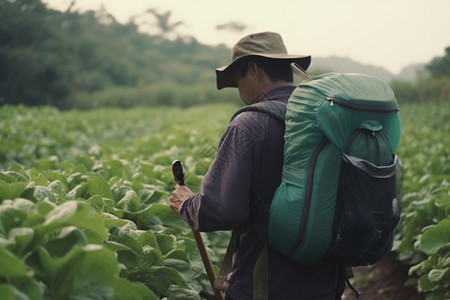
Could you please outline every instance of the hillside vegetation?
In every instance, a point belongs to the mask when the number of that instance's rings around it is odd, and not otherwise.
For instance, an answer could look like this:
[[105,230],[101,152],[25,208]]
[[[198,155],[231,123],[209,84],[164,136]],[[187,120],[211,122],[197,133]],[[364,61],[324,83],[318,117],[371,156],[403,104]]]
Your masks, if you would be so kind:
[[[140,16],[155,19],[160,33],[156,35],[141,34],[135,22],[131,21],[127,24],[120,24],[104,9],[82,13],[69,9],[64,12],[49,9],[39,0],[0,0],[0,88],[0,104],[23,104],[31,106],[49,105],[62,109],[78,108],[85,109],[108,106],[123,107],[165,105],[185,107],[204,103],[225,102],[240,104],[236,91],[228,89],[219,92],[215,87],[215,68],[228,63],[231,50],[222,45],[213,47],[198,43],[193,37],[176,36],[177,20],[170,20],[170,12],[160,14],[150,8]],[[433,81],[426,75],[420,76],[417,82],[397,81],[391,83],[399,101],[428,101],[432,99],[448,100],[449,80],[440,78],[434,72],[440,64],[449,65],[447,52],[440,63],[433,61],[427,67],[428,73],[432,75]],[[311,74],[334,71],[341,72],[358,72],[376,76],[389,81],[392,77],[386,70],[372,66],[365,66],[344,58],[317,58],[316,62],[313,55]],[[169,41],[168,36],[177,37]]]
[[91,11],[81,14],[75,11],[60,12],[48,9],[40,0],[0,0],[0,91],[0,103],[35,105],[51,105],[61,108],[81,107],[88,108],[107,105],[122,106],[166,104],[173,105],[192,105],[198,103],[225,100],[228,94],[216,92],[214,68],[226,63],[229,58],[230,50],[223,46],[213,47],[202,45],[192,38],[187,40],[180,37],[174,41],[166,39],[163,35],[151,36],[139,33],[134,23],[123,25],[118,23],[105,11]]

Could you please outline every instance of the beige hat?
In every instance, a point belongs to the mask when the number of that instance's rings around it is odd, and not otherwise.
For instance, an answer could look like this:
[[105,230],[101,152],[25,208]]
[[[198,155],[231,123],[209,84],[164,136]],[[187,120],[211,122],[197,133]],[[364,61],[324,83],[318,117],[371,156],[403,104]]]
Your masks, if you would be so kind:
[[257,33],[246,36],[239,40],[232,50],[232,62],[228,65],[216,69],[216,77],[217,87],[219,90],[226,87],[237,87],[234,77],[234,72],[233,68],[243,57],[258,56],[273,59],[278,59],[290,61],[296,63],[305,71],[309,66],[311,61],[311,56],[291,55],[287,54],[287,50],[280,34],[272,32],[260,32],[262,33]]

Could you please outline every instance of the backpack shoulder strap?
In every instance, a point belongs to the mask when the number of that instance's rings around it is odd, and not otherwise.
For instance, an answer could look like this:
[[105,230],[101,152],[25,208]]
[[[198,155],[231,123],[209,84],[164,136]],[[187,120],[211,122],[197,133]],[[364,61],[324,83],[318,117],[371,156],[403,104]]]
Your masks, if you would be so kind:
[[[254,299],[267,299],[268,293],[268,250],[266,245],[258,258],[258,261],[255,266],[256,274],[253,279],[254,283],[253,291],[254,295]],[[285,103],[278,101],[265,101],[245,106],[236,111],[231,118],[230,122],[236,118],[240,114],[247,111],[255,111],[265,113],[284,123],[287,107]],[[232,234],[221,268],[214,284],[215,289],[223,289],[223,285],[226,280],[228,274],[231,270],[232,262],[232,256],[236,241],[242,232],[242,229],[233,228]]]
[[240,236],[248,227],[244,225],[238,226],[233,227],[230,240],[223,260],[221,267],[217,276],[214,283],[214,288],[218,290],[223,290],[223,285],[225,282],[229,273],[231,272],[232,266],[232,258],[235,247],[236,249],[237,242]]
[[287,107],[285,103],[278,101],[273,100],[271,101],[264,101],[242,107],[234,113],[230,121],[234,119],[240,114],[247,111],[255,111],[265,113],[270,115],[282,122],[284,122],[287,109]]

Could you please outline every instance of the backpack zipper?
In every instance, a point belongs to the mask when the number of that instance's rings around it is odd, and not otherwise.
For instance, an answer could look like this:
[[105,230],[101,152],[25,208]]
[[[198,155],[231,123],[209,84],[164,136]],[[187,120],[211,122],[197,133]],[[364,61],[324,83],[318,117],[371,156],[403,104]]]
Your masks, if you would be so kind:
[[[367,130],[369,129],[365,129],[359,128],[355,130],[348,140],[345,148],[343,152],[343,153],[347,154],[351,154],[349,152],[351,145],[358,135],[365,131],[363,130]],[[389,138],[386,132],[382,129],[378,131],[376,131],[376,132],[381,134],[386,141],[389,146],[391,152],[393,153],[393,151],[392,151]],[[373,132],[372,130],[372,134],[375,134],[374,130]]]
[[377,106],[366,106],[353,103],[340,99],[332,97],[327,97],[326,100],[330,102],[330,106],[334,106],[335,103],[346,108],[347,108],[358,111],[375,112],[397,112],[399,111],[399,107],[398,105],[394,106],[383,107]]
[[296,240],[292,247],[288,250],[286,254],[288,257],[292,255],[302,242],[306,230],[311,203],[312,196],[314,175],[317,162],[320,153],[328,142],[328,138],[325,136],[321,141],[317,148],[315,149],[308,172],[308,177],[306,193],[305,202],[304,201],[300,226],[298,235]]

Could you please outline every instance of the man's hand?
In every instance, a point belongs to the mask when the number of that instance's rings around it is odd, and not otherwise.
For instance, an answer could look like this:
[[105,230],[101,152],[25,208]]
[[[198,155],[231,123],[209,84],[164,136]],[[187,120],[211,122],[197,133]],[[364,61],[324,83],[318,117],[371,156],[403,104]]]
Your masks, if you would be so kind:
[[187,187],[184,185],[179,185],[177,184],[169,199],[170,203],[169,204],[170,208],[178,214],[179,214],[179,210],[183,202],[191,196],[193,195],[192,191]]

